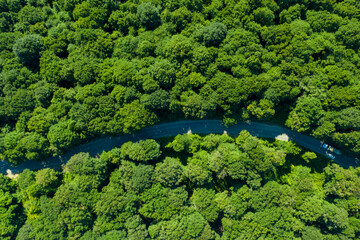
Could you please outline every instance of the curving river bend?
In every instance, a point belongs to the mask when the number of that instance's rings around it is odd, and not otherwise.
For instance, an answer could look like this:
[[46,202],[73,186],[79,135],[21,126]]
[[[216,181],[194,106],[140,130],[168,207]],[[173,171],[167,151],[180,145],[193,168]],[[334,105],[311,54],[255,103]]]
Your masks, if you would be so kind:
[[[128,141],[137,141],[143,139],[154,138],[152,139],[174,136],[180,134],[187,133],[190,129],[192,133],[205,134],[221,134],[225,131],[232,136],[237,136],[242,130],[246,130],[254,136],[269,138],[274,138],[282,134],[288,135],[289,140],[293,141],[300,145],[325,156],[326,150],[320,147],[321,142],[316,139],[290,130],[286,128],[275,125],[250,121],[239,123],[228,128],[223,125],[222,121],[218,120],[188,120],[184,121],[180,121],[155,125],[145,128],[134,134],[122,135],[118,137],[106,137],[100,138],[76,147],[62,155],[51,157],[42,162],[28,161],[15,167],[11,166],[7,161],[0,162],[0,173],[6,174],[6,170],[10,170],[14,173],[19,173],[26,169],[35,170],[43,168],[55,168],[64,164],[75,154],[82,152],[89,152],[92,157],[105,151],[108,151],[115,147],[117,147]],[[336,157],[334,161],[341,166],[345,168],[354,167],[358,166],[356,159],[343,155],[332,154]]]

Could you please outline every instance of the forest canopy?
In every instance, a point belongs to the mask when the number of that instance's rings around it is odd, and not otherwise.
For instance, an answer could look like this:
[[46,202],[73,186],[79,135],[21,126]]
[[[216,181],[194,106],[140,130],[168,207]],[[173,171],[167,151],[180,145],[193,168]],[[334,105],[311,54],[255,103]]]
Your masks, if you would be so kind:
[[87,153],[80,153],[73,155],[60,172],[47,168],[36,171],[24,170],[14,181],[0,173],[0,239],[79,239],[83,240],[108,239],[202,239],[206,240],[215,239],[358,239],[360,235],[359,201],[360,197],[360,175],[358,169],[344,169],[330,162],[324,157],[300,148],[295,143],[276,140],[266,141],[252,136],[244,130],[235,139],[225,134],[200,136],[193,134],[186,134],[157,141],[150,139],[138,142],[129,142],[93,158]]
[[59,154],[78,144],[99,136],[131,133],[154,123],[185,118],[190,119],[221,118],[227,126],[248,119],[274,122],[325,141],[355,156],[360,155],[360,57],[360,2],[356,0],[243,0],[235,1],[215,0],[197,1],[143,0],[0,0],[0,134],[0,159],[6,159],[16,166],[26,160],[41,160],[48,156]]

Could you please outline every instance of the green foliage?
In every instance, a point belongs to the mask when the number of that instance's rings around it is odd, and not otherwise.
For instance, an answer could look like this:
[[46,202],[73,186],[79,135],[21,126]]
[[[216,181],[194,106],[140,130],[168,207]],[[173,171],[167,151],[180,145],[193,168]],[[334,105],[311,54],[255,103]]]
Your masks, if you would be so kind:
[[15,165],[21,163],[24,156],[24,154],[21,150],[19,146],[18,147],[19,142],[24,135],[24,133],[15,131],[8,134],[3,138],[2,145],[2,150],[1,159],[3,160],[8,159],[8,161]]
[[71,146],[75,145],[79,140],[79,136],[72,129],[74,122],[70,121],[63,121],[51,126],[49,130],[48,136],[47,136],[50,143],[55,149],[62,150],[66,149]]
[[209,95],[211,96],[206,97],[200,94],[196,94],[195,92],[191,91],[187,92],[185,92],[180,96],[182,108],[184,113],[186,117],[193,118],[201,119],[212,116],[214,113],[216,109],[216,96],[215,94]]
[[133,239],[137,239],[142,240],[147,239],[148,235],[149,235],[145,225],[139,215],[135,215],[127,220],[125,224],[125,226],[128,232],[128,238]]
[[21,206],[18,201],[18,200],[14,195],[9,192],[6,192],[2,190],[0,192],[0,218],[1,216],[0,224],[1,228],[0,235],[2,239],[11,239],[16,233],[20,226],[23,222],[23,217],[21,213]]
[[169,108],[170,100],[169,93],[163,90],[156,90],[156,91],[148,95],[144,94],[141,99],[141,101],[144,105],[146,107],[152,110],[166,110]]
[[191,57],[191,53],[192,51],[193,45],[190,39],[182,35],[174,35],[166,44],[164,47],[164,52],[165,56],[171,60],[176,60],[179,62],[181,62],[190,57]]
[[33,160],[37,160],[41,159],[47,155],[48,147],[49,144],[46,138],[35,132],[31,132],[33,133],[26,133],[24,137],[20,140],[18,144],[20,148],[23,152],[26,158],[26,159]]
[[178,239],[182,238],[187,239],[214,239],[215,235],[206,221],[199,213],[195,212],[195,213],[183,217],[179,219],[167,221],[162,221],[157,224],[153,225],[149,227],[149,233],[152,238],[157,239]]
[[24,222],[26,218],[23,213],[23,208],[21,202],[19,198],[16,194],[16,183],[6,176],[0,174],[0,181],[1,184],[0,189],[0,217],[1,215],[0,224],[1,228],[0,235],[2,239],[12,239],[16,236],[17,232],[21,226]]
[[322,31],[333,32],[337,31],[342,22],[342,18],[335,14],[331,14],[327,11],[308,11],[307,14],[307,18],[313,30],[318,32]]
[[336,37],[343,42],[344,45],[352,49],[357,50],[359,49],[359,41],[360,35],[359,28],[360,22],[356,19],[354,18],[349,21],[346,25],[342,25],[338,30],[336,33]]
[[31,35],[26,35],[23,37],[17,40],[14,45],[13,50],[15,54],[19,59],[22,62],[26,65],[33,67],[37,67],[40,57],[40,53],[43,49],[42,37],[39,35],[33,34]]
[[304,99],[299,99],[294,110],[289,114],[289,117],[286,122],[286,125],[300,132],[303,132],[309,130],[313,125],[317,123],[317,122],[323,115],[323,111],[320,100],[319,100],[315,98],[302,98]]
[[[185,118],[190,119],[220,118],[227,125],[250,118],[285,123],[295,131],[311,133],[317,138],[326,139],[354,155],[359,153],[358,139],[357,112],[360,103],[359,66],[359,31],[360,7],[356,0],[337,1],[333,0],[283,0],[199,1],[152,1],[44,0],[7,0],[0,3],[0,127],[10,126],[10,131],[6,135],[15,130],[26,133],[26,139],[8,146],[1,155],[7,155],[15,165],[27,159],[41,159],[52,154],[57,154],[92,138],[109,134],[131,133],[160,121]],[[36,142],[34,149],[25,143],[30,138]],[[329,117],[333,111],[342,112],[337,117]]]
[[200,139],[198,135],[192,135],[184,134],[182,135],[177,135],[172,142],[167,145],[166,147],[169,148],[173,148],[174,151],[179,152],[185,151],[186,152],[195,152],[197,151],[200,144]]
[[69,179],[73,179],[79,176],[85,177],[87,183],[93,186],[100,186],[107,176],[107,163],[98,158],[91,158],[88,153],[78,153],[70,158],[64,167],[64,171],[66,172]]
[[40,22],[45,19],[45,15],[41,8],[36,7],[28,5],[26,6],[24,6],[18,13],[18,17],[20,22],[24,23],[33,24]]
[[305,227],[304,228],[302,232],[302,237],[304,240],[317,239],[323,239],[323,237],[319,229],[317,229],[313,227],[307,227],[309,226]]
[[275,113],[275,111],[273,108],[274,104],[270,101],[265,99],[261,99],[259,103],[255,102],[254,102],[247,107],[247,110],[249,110],[251,114],[257,118],[258,119],[268,119],[272,117]]
[[53,187],[53,188],[57,186],[59,182],[58,173],[52,169],[46,168],[45,169],[39,170],[36,175],[36,184],[37,184],[44,188]]
[[161,23],[160,18],[159,9],[151,2],[145,2],[141,4],[140,4],[137,9],[137,16],[139,20],[141,25],[143,25],[146,29],[151,30],[155,28]]
[[207,47],[215,46],[215,47],[219,46],[221,42],[225,39],[227,34],[227,30],[226,26],[222,23],[216,22],[212,22],[214,23],[211,23],[207,26],[203,28],[200,32],[196,33],[196,34],[195,38],[199,41],[205,44],[206,48]]
[[350,130],[348,129],[356,130],[360,130],[360,111],[359,109],[350,107],[342,110],[338,113],[338,117],[336,118],[334,122],[337,124],[338,128],[345,130]]
[[148,161],[155,160],[161,155],[160,146],[155,140],[150,139],[142,141],[141,139],[140,141],[136,143],[130,142],[124,143],[120,149],[122,159],[123,158],[129,158],[130,160],[137,161],[144,161],[144,162]]
[[145,165],[139,165],[133,170],[133,175],[129,184],[131,186],[130,189],[131,190],[139,192],[143,192],[144,190],[149,188],[152,184],[153,180],[154,170],[153,166]]
[[285,8],[279,15],[280,19],[280,20],[283,24],[285,22],[290,23],[296,19],[300,19],[301,15],[301,6],[298,4],[291,6],[286,10]]
[[96,233],[103,233],[108,231],[121,229],[124,228],[126,220],[132,216],[136,212],[135,202],[137,201],[137,197],[134,195],[129,193],[125,193],[121,187],[117,183],[110,180],[110,184],[103,190],[97,203],[94,209],[97,216],[94,227],[93,231]]
[[181,211],[188,197],[188,193],[186,191],[184,187],[180,187],[173,189],[163,187],[159,184],[155,184],[149,189],[143,192],[140,198],[143,203],[139,210],[140,214],[147,218],[153,219],[158,221],[163,220],[168,220],[173,216]]
[[311,160],[316,159],[316,154],[312,152],[307,152],[303,154],[302,157],[306,162],[310,162]]
[[117,125],[119,123],[115,122],[116,121],[120,121],[121,126],[122,128],[122,132],[126,133],[130,133],[140,129],[148,125],[150,125],[156,122],[156,115],[145,108],[143,104],[140,103],[140,101],[136,100],[131,103],[127,104],[116,113],[113,123]]
[[270,9],[266,7],[261,7],[263,8],[259,8],[254,11],[254,15],[255,21],[261,25],[266,26],[272,25],[275,17],[274,13]]
[[[75,154],[65,165],[62,172],[46,168],[36,172],[24,170],[15,181],[0,174],[0,199],[4,202],[0,205],[2,238],[7,239],[32,239],[36,238],[67,239],[216,239],[260,238],[269,239],[283,238],[293,239],[297,236],[306,239],[317,238],[321,239],[346,237],[355,240],[359,235],[359,213],[360,181],[358,169],[344,169],[335,164],[330,164],[320,171],[296,164],[300,161],[318,160],[316,154],[299,149],[290,142],[270,142],[253,137],[247,131],[242,131],[236,139],[225,135],[209,135],[202,137],[191,134],[180,135],[172,139],[163,139],[164,146],[160,146],[155,140],[148,140],[135,143],[129,142],[108,152],[104,152],[99,158],[93,158],[87,153]],[[153,161],[161,156],[161,161]]]
[[209,190],[202,188],[198,188],[200,189],[195,189],[192,197],[192,201],[195,209],[199,209],[198,210],[205,219],[210,222],[214,222],[217,219],[218,215],[219,209],[214,200],[215,196],[215,191],[213,190]]
[[177,159],[171,158],[165,158],[163,162],[157,164],[155,170],[154,177],[155,175],[155,180],[166,186],[170,187],[179,185],[181,183],[183,174],[183,167],[179,162]]
[[211,172],[205,167],[195,164],[189,163],[186,169],[186,171],[185,173],[190,182],[196,186],[205,186],[211,183]]
[[[312,0],[160,1],[38,0],[0,0],[0,158],[16,165],[28,159],[41,160],[68,150],[76,145],[107,134],[132,133],[157,122],[185,118],[192,119],[223,118],[226,125],[251,118],[284,123],[295,131],[309,133],[357,157],[360,153],[360,91],[359,78],[360,8],[359,1]],[[332,166],[316,170],[298,166],[299,161],[310,165],[319,159],[314,153],[303,151],[291,142],[265,142],[243,132],[235,139],[225,135],[179,135],[162,148],[155,141],[149,140],[126,144],[97,158],[84,154],[74,156],[67,164],[63,173],[47,169],[36,172],[24,171],[16,181],[0,179],[0,234],[2,239],[293,239],[356,239],[360,237],[359,216],[359,174],[357,169],[346,170]],[[118,167],[109,177],[110,171]]]

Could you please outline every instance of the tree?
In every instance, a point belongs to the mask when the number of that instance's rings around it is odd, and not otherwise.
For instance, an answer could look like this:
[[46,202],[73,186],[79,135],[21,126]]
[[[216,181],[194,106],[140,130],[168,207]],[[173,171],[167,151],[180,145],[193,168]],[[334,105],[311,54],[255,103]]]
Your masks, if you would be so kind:
[[31,240],[30,233],[31,235],[32,229],[32,225],[28,223],[25,223],[19,230],[19,231],[16,237],[16,240],[20,240],[22,239],[27,240]]
[[231,196],[229,196],[229,192],[225,191],[222,193],[217,193],[215,200],[220,209],[223,211],[225,217],[233,218],[236,219],[240,219],[245,213],[248,210],[249,206],[249,202],[251,195],[251,191],[249,187],[245,185],[243,186],[238,188],[234,188],[231,194]]
[[24,137],[19,141],[19,147],[25,154],[26,159],[33,160],[40,160],[44,157],[48,155],[48,151],[49,143],[46,138],[39,134],[40,133],[33,132],[31,133],[26,133]]
[[360,141],[359,143],[360,137],[360,132],[358,131],[351,131],[353,132],[345,133],[341,133],[337,132],[333,134],[332,139],[332,140],[336,142],[336,144],[342,147],[350,149],[355,155],[360,153]]
[[328,78],[332,85],[333,84],[340,86],[347,86],[349,83],[351,79],[349,72],[338,67],[333,65],[328,65],[330,66],[326,66],[324,70],[328,77]]
[[309,196],[302,200],[301,205],[297,206],[296,209],[296,216],[306,223],[312,224],[319,221],[320,218],[323,213],[323,208],[322,206],[324,202],[320,197],[321,196]]
[[274,13],[270,9],[266,7],[261,7],[263,8],[257,8],[254,12],[255,21],[261,25],[264,26],[268,26],[273,25],[273,21],[275,17]]
[[26,169],[20,174],[19,175],[18,182],[20,189],[21,190],[25,191],[28,187],[35,183],[35,172],[31,171],[27,169]]
[[91,158],[89,154],[90,153],[83,153],[81,152],[71,157],[64,167],[65,172],[69,173],[72,175],[104,175],[106,172],[106,163],[101,160],[102,159],[95,158]]
[[198,188],[194,190],[194,192],[192,198],[193,207],[198,210],[205,219],[210,222],[214,222],[218,217],[219,211],[219,209],[214,200],[215,198],[215,191],[210,189],[200,188]]
[[145,162],[155,160],[161,155],[160,146],[155,140],[151,139],[146,139],[148,140],[140,140],[138,143],[128,142],[122,145],[120,149],[122,159],[123,158],[127,158],[134,161],[143,161]]
[[156,46],[154,43],[147,40],[144,40],[139,43],[136,50],[136,54],[142,57],[156,56],[155,55],[155,53],[154,53]]
[[138,201],[138,198],[135,194],[127,193],[115,182],[111,180],[115,179],[113,177],[116,172],[114,172],[111,177],[109,185],[103,189],[99,199],[96,203],[94,210],[97,216],[94,225],[93,231],[99,234],[107,232],[113,230],[122,230],[125,226],[125,222],[132,216],[136,213],[136,201]]
[[323,211],[324,211],[321,218],[323,224],[331,231],[338,231],[342,229],[345,229],[348,225],[348,214],[345,209],[339,208],[334,204],[326,203],[325,203],[323,207]]
[[168,187],[178,186],[182,181],[183,173],[183,167],[179,162],[177,159],[173,158],[166,157],[163,162],[158,163],[155,168],[155,174],[154,172],[155,180]]
[[130,133],[152,124],[156,122],[156,115],[145,108],[143,104],[141,104],[139,100],[136,100],[128,104],[126,104],[115,114],[115,118],[112,123],[116,125],[119,123],[117,123],[119,120],[122,128],[122,132],[126,133]]
[[196,33],[195,38],[199,41],[204,43],[206,47],[210,47],[213,46],[218,47],[226,37],[227,33],[227,29],[225,25],[222,23],[216,22],[212,22],[207,26],[203,28],[200,32]]
[[172,64],[169,60],[163,59],[164,60],[160,60],[153,62],[155,63],[151,65],[148,70],[150,74],[151,77],[158,83],[160,87],[167,89],[171,88],[173,85],[175,81],[176,77],[176,71],[175,64]]
[[71,129],[74,122],[67,120],[68,121],[63,121],[51,126],[48,133],[47,137],[50,143],[55,149],[56,151],[60,150],[61,151],[68,148],[69,147],[74,145],[79,142],[79,138],[78,134]]
[[6,239],[14,239],[18,231],[23,223],[25,222],[26,218],[24,215],[23,210],[19,196],[16,195],[16,186],[15,182],[8,177],[1,174],[0,177],[0,217],[1,215],[0,224],[1,229],[0,234],[1,238]]
[[202,119],[207,117],[213,115],[216,109],[216,95],[214,94],[208,97],[205,97],[192,91],[188,91],[190,92],[185,92],[180,96],[182,108],[185,115],[187,117]]
[[237,149],[236,149],[234,144],[228,143],[223,143],[218,146],[218,148],[211,153],[208,159],[209,164],[209,168],[216,174],[217,178],[222,179],[228,176],[232,177],[234,179],[243,179],[246,174],[246,171],[244,163],[247,161],[248,157]]
[[24,6],[18,13],[18,17],[21,23],[34,24],[35,24],[44,20],[45,20],[45,15],[41,8],[36,7],[28,5],[26,6]]
[[359,31],[360,22],[356,18],[352,18],[347,24],[340,27],[336,33],[336,37],[341,41],[342,41],[344,45],[351,49],[358,50],[360,46],[359,41],[360,43],[360,29]]
[[273,102],[270,101],[266,99],[261,99],[259,103],[255,102],[253,102],[247,107],[247,111],[248,109],[252,115],[259,119],[268,119],[272,117],[275,113],[275,111],[273,108],[274,106]]
[[135,13],[129,11],[115,10],[117,11],[112,11],[112,12],[108,20],[112,29],[115,31],[120,31],[123,35],[127,35],[131,29],[132,27],[140,25],[138,23],[138,19]]
[[167,11],[167,9],[165,9],[162,13],[162,22],[170,24],[174,32],[180,33],[183,29],[184,30],[191,21],[192,17],[192,13],[187,7],[183,6],[182,6],[171,12]]
[[42,214],[37,218],[35,218],[31,221],[29,221],[30,226],[26,227],[31,229],[29,234],[29,238],[32,239],[36,237],[47,238],[52,238],[50,237],[58,238],[62,238],[66,237],[62,231],[68,230],[61,224],[59,224],[58,217],[60,213],[60,208],[59,204],[44,196],[40,199],[40,203],[39,203]]
[[158,221],[166,219],[166,220],[170,219],[175,215],[180,212],[184,205],[188,197],[188,194],[184,187],[180,187],[173,189],[163,187],[159,184],[154,184],[151,188],[146,190],[142,193],[140,197],[142,204],[139,210],[140,214],[147,218],[153,219]]
[[307,152],[303,154],[302,157],[308,164],[311,160],[312,160],[317,158],[316,154],[312,152]]
[[296,130],[300,132],[304,132],[307,131],[312,128],[322,116],[323,116],[324,112],[322,108],[320,100],[315,98],[310,97],[306,97],[304,98],[300,98],[297,102],[295,109],[289,114],[289,117],[286,122],[286,125],[290,127],[291,129]]
[[300,19],[301,15],[301,8],[299,4],[295,4],[297,5],[290,6],[287,10],[285,9],[282,11],[281,12],[279,16],[280,18],[280,22],[282,23],[286,23],[284,22],[290,23],[296,19]]
[[18,118],[22,112],[28,111],[32,111],[35,107],[34,93],[33,92],[26,89],[22,89],[20,88],[10,94],[9,97],[4,99],[4,105],[5,107],[4,112],[9,119],[14,120]]
[[360,131],[360,109],[355,108],[353,107],[349,107],[351,108],[346,108],[342,110],[339,112],[337,117],[334,121],[340,129],[345,130],[350,130],[348,129],[356,130]]
[[147,239],[147,238],[149,234],[146,228],[146,226],[139,215],[134,215],[134,216],[130,218],[126,221],[125,226],[127,228],[128,236],[129,239],[136,239],[143,240]]
[[335,124],[330,122],[331,121],[324,121],[323,123],[313,131],[313,134],[316,138],[323,139],[329,138],[332,134],[336,131]]
[[37,172],[36,175],[35,180],[36,178],[36,184],[37,184],[44,188],[56,188],[59,184],[59,173],[54,170],[49,168],[44,168],[46,169],[42,169]]
[[72,65],[72,66],[74,70],[74,79],[78,84],[82,86],[90,84],[96,79],[98,70],[97,71],[97,67],[100,63],[101,62],[96,59],[84,57],[83,58],[77,59],[75,61]]
[[146,29],[150,30],[155,29],[161,22],[160,18],[159,9],[151,2],[145,2],[139,5],[138,4],[137,12],[137,16],[142,26],[143,25]]
[[151,187],[152,183],[153,183],[154,173],[154,167],[150,165],[144,165],[140,164],[133,170],[133,174],[129,184],[130,186],[130,190],[138,192],[142,192]]
[[65,232],[66,231],[68,238],[78,238],[84,233],[88,230],[89,230],[93,222],[92,223],[92,218],[90,212],[86,211],[85,211],[79,207],[73,207],[67,211],[62,211],[58,217],[58,220],[62,222],[66,227],[64,227]]
[[30,66],[31,67],[37,67],[39,63],[40,55],[40,53],[43,49],[42,37],[39,35],[33,34],[31,35],[26,35],[23,37],[17,40],[14,45],[13,50],[18,59],[26,65]]
[[341,25],[343,20],[341,17],[335,14],[332,14],[327,11],[307,11],[306,16],[307,14],[307,20],[310,24],[313,30],[317,32],[324,30],[328,32],[336,32]]
[[202,215],[197,212],[194,212],[180,218],[180,217],[175,218],[168,221],[162,221],[154,225],[149,226],[149,233],[152,238],[163,239],[182,239],[180,238],[189,239],[215,239],[215,234],[213,230],[212,230],[207,222]]
[[310,173],[311,169],[306,167],[300,166],[298,166],[293,168],[291,174],[290,173],[291,181],[291,185],[298,190],[302,192],[311,191],[313,190],[313,186],[314,184]]
[[291,85],[290,87],[285,80],[278,80],[273,82],[272,82],[270,87],[265,91],[264,96],[265,99],[269,100],[274,103],[277,104],[289,98],[290,93],[291,89]]
[[14,131],[5,135],[5,136],[2,140],[2,150],[1,159],[3,160],[7,160],[12,164],[17,165],[23,162],[24,160],[24,154],[21,150],[19,146],[19,141],[23,138],[24,134],[23,132]]
[[326,183],[324,184],[324,188],[325,192],[329,195],[335,196],[339,198],[343,198],[356,197],[360,196],[360,178],[356,174],[355,170],[346,170],[336,165],[334,165],[324,169],[325,174],[326,178]]
[[94,28],[102,26],[107,17],[107,9],[103,7],[101,7],[97,4],[94,6],[90,3],[86,1],[80,3],[76,5],[72,13],[73,13],[74,20],[76,20],[75,25],[77,28]]
[[197,164],[193,164],[189,163],[186,168],[185,173],[186,177],[189,179],[192,184],[199,187],[209,185],[212,181],[211,171],[207,168]]
[[21,212],[22,209],[20,204],[19,204],[18,200],[14,195],[9,192],[5,192],[2,190],[0,190],[0,226],[1,228],[0,235],[2,239],[14,239],[18,230],[23,223],[24,222],[24,218]]
[[148,95],[142,95],[141,100],[145,107],[150,109],[153,110],[167,110],[169,107],[170,102],[170,98],[169,93],[164,90],[160,89],[161,90],[156,90],[156,91]]
[[199,135],[193,134],[190,135],[186,134],[182,134],[184,135],[177,135],[173,141],[167,145],[165,146],[168,148],[172,148],[174,151],[179,152],[194,153],[198,151],[200,145],[200,141],[201,139]]
[[190,58],[192,53],[193,47],[193,45],[190,39],[182,35],[173,35],[170,40],[166,43],[163,50],[166,57],[172,60],[175,60],[181,63],[182,62],[186,59]]
[[304,240],[308,240],[315,239],[321,240],[323,239],[323,235],[321,234],[320,230],[314,227],[310,226],[311,227],[307,226],[303,229],[302,233],[302,237]]
[[[192,63],[197,67],[197,71],[201,73],[205,73],[208,68],[210,64],[210,63],[214,61],[214,51],[210,51],[214,49],[211,49],[204,46],[199,46],[194,49],[192,57]],[[192,74],[191,72],[190,75]]]

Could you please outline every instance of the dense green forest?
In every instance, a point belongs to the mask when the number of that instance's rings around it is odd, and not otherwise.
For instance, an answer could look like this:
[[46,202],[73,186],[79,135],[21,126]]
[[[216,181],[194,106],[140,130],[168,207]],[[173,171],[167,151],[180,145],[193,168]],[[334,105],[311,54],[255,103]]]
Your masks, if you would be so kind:
[[187,239],[293,239],[316,240],[327,239],[331,240],[360,239],[360,169],[344,169],[335,164],[331,164],[324,158],[300,148],[292,142],[261,140],[252,136],[247,131],[242,131],[237,138],[212,134],[204,136],[186,134],[157,141],[150,139],[137,142],[128,142],[119,147],[94,158],[85,153],[75,154],[64,167],[62,172],[51,169],[43,169],[36,172],[25,170],[14,180],[0,174],[0,239],[37,240],[53,240],[72,239],[91,240],[100,239],[104,240]]
[[250,118],[275,122],[324,140],[359,157],[360,152],[360,60],[359,56],[360,40],[360,1],[354,0],[148,0],[0,0],[0,149],[0,159],[6,159],[16,165],[27,159],[40,160],[47,156],[61,153],[75,145],[101,135],[129,133],[158,122],[184,118],[193,119],[220,118],[228,125]]

